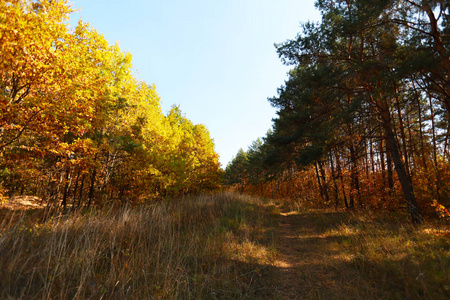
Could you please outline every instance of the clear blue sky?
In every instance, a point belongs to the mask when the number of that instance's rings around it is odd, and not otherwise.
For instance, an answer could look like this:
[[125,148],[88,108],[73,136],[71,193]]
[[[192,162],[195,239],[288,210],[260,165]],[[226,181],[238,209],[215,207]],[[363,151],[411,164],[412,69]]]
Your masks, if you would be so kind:
[[71,15],[71,23],[75,25],[79,18],[88,23],[107,38],[112,43],[119,42],[120,48],[132,54],[134,67],[138,78],[150,84],[154,83],[161,98],[163,111],[167,112],[173,104],[177,104],[191,121],[205,124],[214,140],[223,168],[241,148],[246,149],[256,138],[264,136],[271,127],[275,112],[266,99],[277,94],[277,88],[284,83],[288,67],[283,66],[277,55],[273,45],[295,37],[300,29],[299,24],[308,20],[319,20],[319,13],[314,7],[314,0],[107,0],[71,0],[72,7],[81,10]]

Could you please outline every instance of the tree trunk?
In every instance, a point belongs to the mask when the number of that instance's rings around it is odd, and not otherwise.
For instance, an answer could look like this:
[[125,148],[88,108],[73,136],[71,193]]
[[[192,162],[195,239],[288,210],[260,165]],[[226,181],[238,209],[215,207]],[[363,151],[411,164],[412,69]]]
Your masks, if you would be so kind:
[[343,177],[341,166],[340,164],[341,164],[340,158],[337,153],[337,151],[335,151],[336,162],[336,166],[338,175],[338,177],[340,180],[341,187],[344,201],[344,204],[347,210],[349,207],[345,191],[345,187]]
[[351,177],[351,191],[350,206],[352,209],[355,205],[354,200],[354,195],[356,195],[356,200],[359,205],[362,205],[360,195],[359,174],[357,163],[356,151],[354,145],[353,141],[351,141],[350,148],[350,155]]
[[94,187],[96,175],[96,171],[98,171],[94,169],[94,170],[91,176],[91,180],[89,190],[88,200],[88,204],[87,207],[89,208],[91,204],[93,197],[94,191]]
[[332,177],[333,184],[334,188],[335,208],[336,210],[338,208],[339,202],[338,188],[336,174],[333,159],[333,155],[331,151],[329,154],[330,162]]
[[329,198],[328,187],[327,180],[326,182],[325,170],[323,166],[323,163],[320,159],[318,162],[320,174],[321,174],[322,184],[323,189],[325,198],[325,203],[327,203],[328,204],[330,200]]
[[411,177],[407,173],[404,165],[402,161],[397,143],[392,129],[391,122],[391,117],[388,106],[387,102],[385,100],[380,103],[381,114],[383,126],[389,147],[390,153],[395,166],[395,169],[402,188],[403,194],[407,204],[408,210],[411,216],[413,223],[417,223],[419,224],[423,223],[423,217],[418,206],[414,193]]
[[318,166],[318,164],[316,160],[315,165],[316,176],[319,188],[321,197],[324,202],[326,201],[325,198],[323,187],[320,176]]
[[[394,186],[393,177],[392,155],[392,153],[391,144],[388,137],[385,131],[386,147],[386,152],[387,172],[388,186],[389,192],[389,196],[392,196],[393,186]],[[394,136],[394,134],[389,124],[390,131],[391,131]]]
[[432,128],[432,132],[433,154],[433,165],[435,170],[436,182],[436,194],[439,202],[443,201],[441,191],[443,186],[437,158],[437,141],[436,134],[435,121],[435,117],[433,105],[432,100],[430,95],[429,99],[430,111],[430,115]]
[[387,185],[386,176],[386,167],[385,158],[384,140],[384,135],[381,135],[379,142],[380,159],[381,169],[381,173],[383,185],[382,198],[381,200],[384,202],[385,200],[385,192],[384,190]]
[[78,169],[77,174],[75,181],[73,192],[72,205],[72,209],[75,209],[76,195],[78,187],[79,180],[80,174],[80,169],[79,171]]
[[76,209],[78,209],[80,207],[81,203],[82,196],[83,192],[84,183],[86,176],[86,174],[82,174],[81,180],[80,187]]
[[395,103],[396,102],[397,111],[399,122],[400,137],[401,137],[403,149],[403,153],[405,164],[404,162],[405,169],[408,175],[410,175],[409,160],[407,148],[407,142],[404,125],[403,119],[403,115],[401,110],[400,103],[398,97],[398,91],[396,87]]
[[61,205],[62,205],[64,210],[66,210],[67,204],[68,193],[70,185],[69,179],[70,169],[68,168],[66,172],[65,184],[64,188],[63,197]]

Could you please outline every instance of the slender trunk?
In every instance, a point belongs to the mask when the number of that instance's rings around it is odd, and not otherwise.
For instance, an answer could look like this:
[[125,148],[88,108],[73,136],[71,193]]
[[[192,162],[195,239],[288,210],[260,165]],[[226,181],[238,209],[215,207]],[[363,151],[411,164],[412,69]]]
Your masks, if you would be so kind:
[[70,169],[68,168],[66,172],[65,180],[65,184],[64,188],[63,197],[61,205],[63,206],[64,210],[66,210],[67,204],[67,200],[70,183],[69,180]]
[[331,151],[329,154],[331,170],[332,178],[334,189],[335,207],[335,209],[337,209],[339,204],[339,200],[337,181],[333,159],[333,155]]
[[81,182],[80,184],[80,188],[79,192],[78,199],[76,207],[77,210],[80,207],[81,203],[82,195],[83,191],[84,183],[86,176],[86,174],[82,174]]
[[410,176],[409,160],[407,148],[407,143],[404,125],[403,118],[403,116],[400,105],[397,87],[396,89],[396,94],[395,98],[399,123],[400,136],[402,141],[403,153],[405,170]]
[[344,184],[342,171],[341,166],[341,162],[339,157],[336,151],[335,150],[336,164],[338,176],[340,180],[341,187],[344,201],[344,204],[347,210],[349,207],[345,191],[345,186]]
[[[370,152],[368,148],[368,142],[370,142],[366,139],[364,142],[364,164],[365,176],[368,181],[370,178],[370,173],[369,160],[369,156]],[[361,124],[363,124],[362,122]]]
[[407,127],[408,137],[410,148],[410,154],[408,155],[409,159],[409,168],[410,174],[413,179],[414,176],[414,170],[416,165],[417,167],[417,149],[416,144],[413,139],[412,128],[411,123],[410,114],[406,114],[406,123]]
[[386,170],[385,157],[384,141],[384,137],[385,136],[381,135],[379,142],[380,159],[381,169],[381,173],[383,185],[382,198],[382,199],[380,200],[385,201],[385,194],[384,190],[387,185],[386,176]]
[[370,156],[371,164],[372,178],[374,181],[374,177],[376,173],[375,163],[374,154],[374,142],[372,137],[371,136],[369,143],[370,141]]
[[64,175],[65,173],[61,171],[60,174],[60,176],[59,183],[57,184],[55,197],[53,202],[52,205],[55,205],[59,198],[60,200],[61,196],[61,191],[64,180]]
[[319,188],[321,197],[324,202],[326,201],[324,193],[323,187],[320,176],[318,166],[318,164],[316,160],[315,165],[316,176]]
[[418,206],[414,193],[411,177],[408,174],[402,161],[393,130],[391,124],[391,117],[387,103],[384,99],[380,104],[381,111],[382,123],[390,150],[391,155],[394,163],[398,178],[402,187],[403,195],[405,199],[407,204],[408,210],[414,223],[423,223],[423,217]]
[[353,167],[352,162],[350,156],[348,159],[348,165],[350,165],[350,179],[349,196],[349,208],[352,209],[354,208],[354,182],[353,171]]
[[325,203],[329,203],[330,199],[329,200],[328,185],[326,179],[325,173],[325,169],[324,169],[322,160],[319,160],[318,162],[320,174],[321,174],[322,184],[324,192],[325,198]]
[[78,187],[79,180],[80,174],[80,170],[78,170],[74,186],[73,192],[72,205],[72,209],[75,209],[76,195],[76,194]]
[[[371,171],[370,173],[369,158],[369,153],[370,155],[369,146],[368,144],[370,139],[366,138],[364,140],[364,160],[365,180],[365,184],[362,185],[363,188],[361,192],[362,195],[367,194],[365,195],[370,195],[371,193],[371,187],[372,181],[371,183],[370,177]],[[363,205],[362,201],[359,201],[360,206],[364,206]],[[366,130],[367,134],[371,134],[368,132],[371,130],[367,129]],[[361,124],[365,124],[363,120],[361,120]]]
[[443,185],[439,168],[437,157],[437,143],[436,134],[434,109],[431,97],[429,97],[430,112],[430,116],[432,128],[432,132],[433,154],[433,165],[435,170],[436,178],[436,194],[439,202],[443,201],[442,200],[442,196],[441,192]]
[[98,170],[94,169],[92,174],[91,175],[91,180],[89,190],[88,200],[88,204],[87,207],[89,208],[91,204],[93,198],[94,192],[94,188],[95,180],[97,171]]
[[[360,206],[361,204],[362,206],[360,195],[359,174],[357,163],[356,152],[353,141],[352,141],[350,145],[350,157],[351,163],[350,161],[351,169],[351,196],[356,195],[356,200]],[[352,196],[350,199],[350,207],[354,208],[354,201]]]
[[425,173],[426,174],[428,174],[428,168],[426,159],[425,148],[423,130],[423,125],[422,112],[422,108],[420,103],[420,99],[418,95],[416,95],[417,105],[418,109],[419,123],[419,133],[421,153],[421,157],[423,166]]
[[447,127],[445,136],[444,147],[443,153],[444,157],[444,159],[446,159],[447,163],[450,159],[450,155],[448,149],[448,143],[450,131],[450,123]]
[[[392,194],[394,184],[393,179],[393,171],[392,156],[391,158],[392,153],[391,144],[388,137],[385,132],[386,146],[386,154],[387,170],[388,186],[389,196],[393,195]],[[392,131],[392,129],[390,126],[390,130]],[[394,134],[393,131],[392,134]]]

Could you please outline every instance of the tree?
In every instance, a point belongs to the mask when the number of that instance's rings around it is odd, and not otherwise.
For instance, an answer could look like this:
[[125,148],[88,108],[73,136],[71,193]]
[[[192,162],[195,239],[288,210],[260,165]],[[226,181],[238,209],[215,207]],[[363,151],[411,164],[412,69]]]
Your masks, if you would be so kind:
[[117,45],[110,45],[102,35],[81,20],[73,30],[67,23],[71,9],[66,1],[58,0],[27,1],[21,0],[0,2],[0,121],[0,181],[11,194],[17,191],[33,193],[42,197],[50,204],[61,203],[65,209],[72,199],[72,207],[79,207],[85,201],[88,206],[96,202],[123,201],[141,202],[165,196],[199,192],[218,188],[221,171],[213,141],[204,125],[195,125],[183,115],[176,107],[165,117],[161,111],[160,100],[155,87],[135,79],[132,74],[131,54],[122,52]]
[[240,192],[243,192],[248,181],[248,174],[246,168],[248,164],[248,160],[247,153],[241,148],[236,155],[232,160],[230,164],[227,165],[225,179],[228,185],[237,185]]

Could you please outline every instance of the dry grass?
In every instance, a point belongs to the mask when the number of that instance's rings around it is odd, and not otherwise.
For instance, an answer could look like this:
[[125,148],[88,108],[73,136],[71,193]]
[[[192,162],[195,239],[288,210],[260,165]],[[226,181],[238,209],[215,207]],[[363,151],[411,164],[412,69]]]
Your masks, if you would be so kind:
[[36,211],[3,210],[0,228],[0,299],[160,299],[269,298],[274,297],[270,274],[275,253],[273,241],[274,215],[270,207],[253,198],[224,193],[169,201],[151,206],[129,207],[113,207],[73,213],[57,214],[40,222],[42,212]]
[[425,225],[417,226],[409,223],[408,219],[403,219],[395,215],[388,216],[380,214],[365,213],[358,215],[353,215],[350,220],[327,233],[342,238],[339,243],[345,247],[345,253],[351,256],[351,266],[357,269],[361,284],[358,288],[360,293],[366,297],[392,299],[450,299],[450,232],[447,225],[429,220]]
[[450,241],[448,224],[429,222],[420,226],[409,225],[407,216],[372,213],[367,211],[343,212],[301,209],[301,211],[280,214],[277,207],[260,199],[227,193],[164,201],[155,205],[97,208],[82,212],[58,213],[35,208],[24,210],[19,207],[3,207],[0,211],[0,299],[280,299],[427,299],[448,299],[450,294]]
[[450,238],[448,225],[429,220],[425,225],[417,226],[410,224],[407,217],[394,214],[372,213],[368,211],[344,212],[336,212],[320,210],[291,214],[284,214],[281,226],[281,238],[278,253],[281,260],[277,262],[283,277],[292,279],[290,284],[285,286],[281,293],[287,300],[297,297],[304,299],[450,299]]

